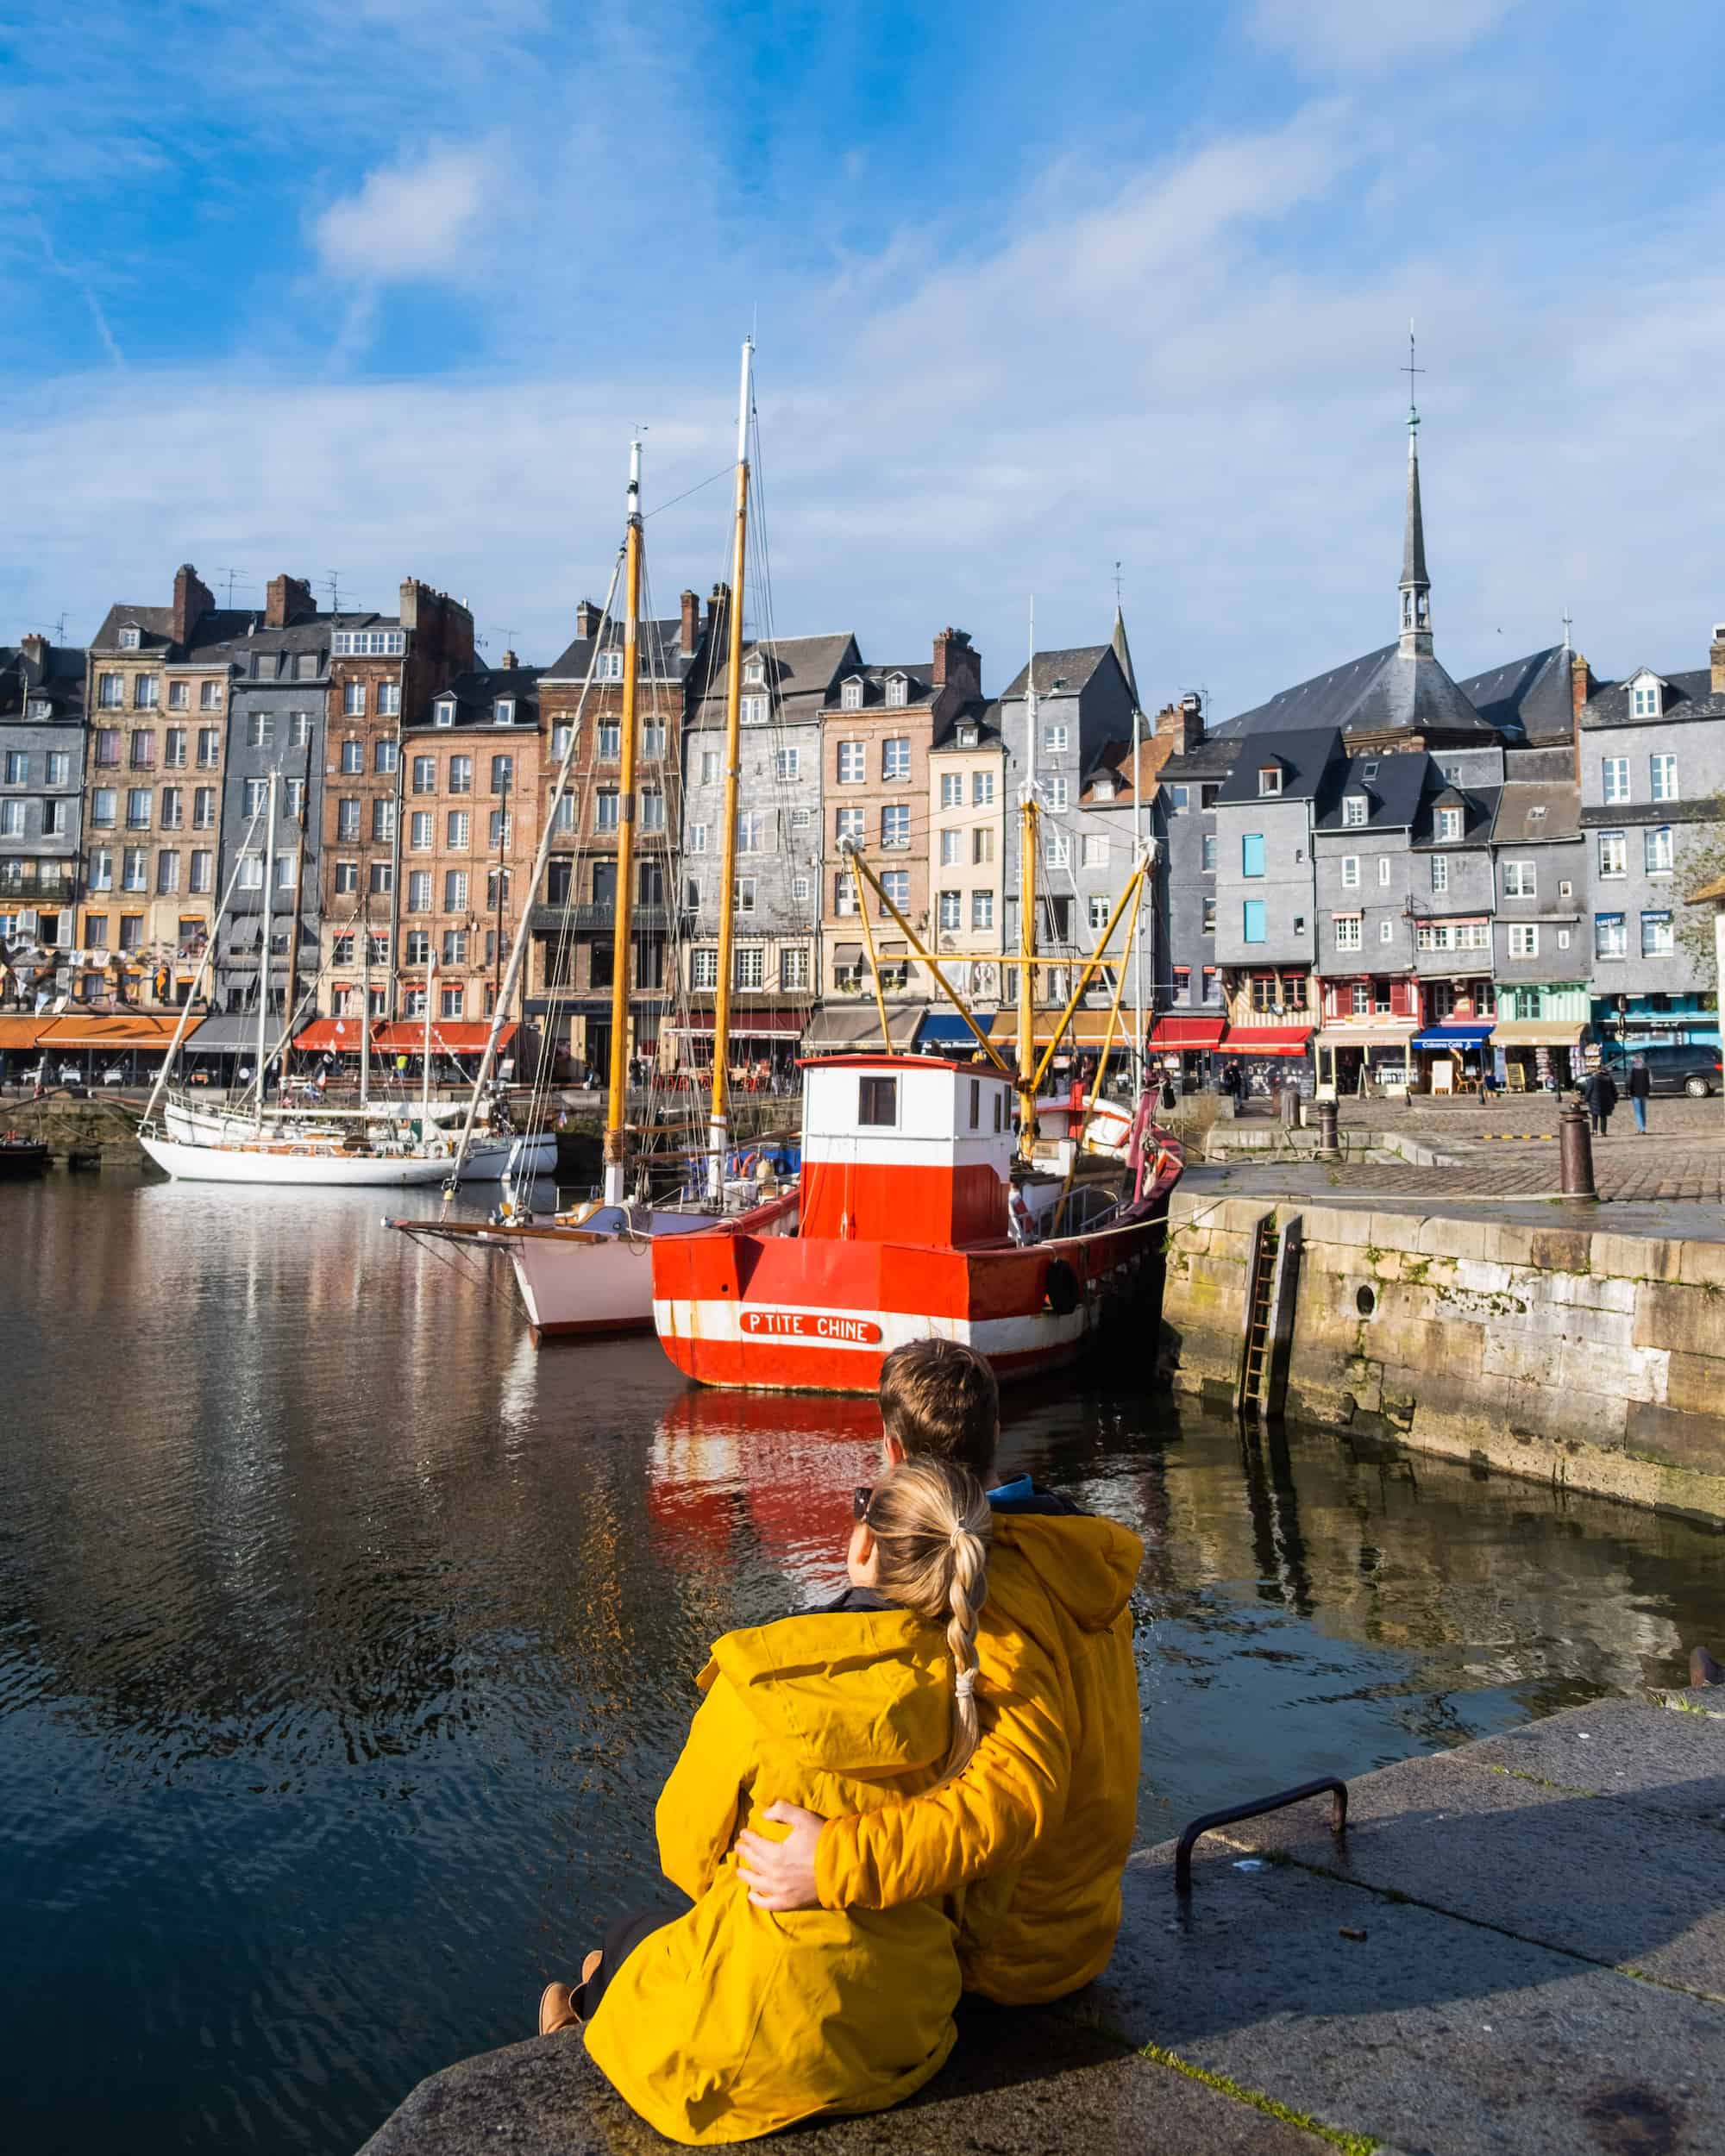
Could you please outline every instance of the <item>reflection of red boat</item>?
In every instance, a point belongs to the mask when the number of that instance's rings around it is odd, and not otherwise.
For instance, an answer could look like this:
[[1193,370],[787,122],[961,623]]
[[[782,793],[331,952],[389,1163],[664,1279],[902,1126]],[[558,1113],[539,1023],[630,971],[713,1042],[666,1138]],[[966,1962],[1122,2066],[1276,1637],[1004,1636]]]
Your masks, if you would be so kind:
[[970,1342],[1007,1378],[1038,1374],[1074,1359],[1109,1316],[1133,1300],[1159,1245],[1167,1198],[1182,1170],[1178,1150],[1159,1138],[1142,1102],[1122,1158],[1086,1154],[1071,1136],[1037,1148],[1038,1160],[1015,1170],[1013,1082],[985,1065],[885,1054],[823,1059],[806,1066],[800,1223],[792,1238],[718,1230],[653,1245],[654,1319],[666,1351],[689,1376],[711,1385],[871,1393],[885,1355],[905,1341],[937,1334]]

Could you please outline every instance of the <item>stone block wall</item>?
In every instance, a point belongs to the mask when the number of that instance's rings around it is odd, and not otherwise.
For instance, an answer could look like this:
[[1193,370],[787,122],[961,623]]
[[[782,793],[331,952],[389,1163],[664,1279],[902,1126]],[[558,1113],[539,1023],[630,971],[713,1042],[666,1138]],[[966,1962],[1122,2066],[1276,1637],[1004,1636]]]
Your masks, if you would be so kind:
[[[1631,1501],[1725,1520],[1725,1244],[1659,1240],[1556,1225],[1551,1228],[1283,1202],[1273,1208],[1283,1221],[1298,1214],[1305,1238],[1285,1401],[1289,1416],[1395,1437],[1411,1447]],[[1253,1235],[1267,1203],[1177,1195],[1172,1209],[1163,1323],[1163,1368],[1176,1388],[1231,1401],[1239,1363]]]

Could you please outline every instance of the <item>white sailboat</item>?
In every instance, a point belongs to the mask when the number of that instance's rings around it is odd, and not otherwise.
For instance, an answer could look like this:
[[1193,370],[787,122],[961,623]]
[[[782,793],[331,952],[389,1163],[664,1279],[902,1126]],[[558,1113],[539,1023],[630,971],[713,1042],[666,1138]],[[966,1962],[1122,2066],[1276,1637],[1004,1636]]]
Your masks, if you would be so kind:
[[[627,1112],[628,1030],[634,885],[635,801],[643,541],[640,501],[641,442],[631,443],[624,557],[624,593],[620,791],[608,1098],[602,1188],[599,1200],[542,1223],[509,1206],[491,1223],[398,1221],[404,1232],[476,1241],[509,1256],[535,1340],[651,1331],[654,1323],[650,1251],[655,1239],[694,1233],[748,1219],[760,1234],[794,1228],[795,1188],[766,1189],[731,1169],[727,1087],[740,735],[743,580],[746,554],[753,344],[744,341],[740,383],[731,595],[728,623],[725,805],[712,1101],[706,1151],[698,1193],[670,1204],[653,1204],[630,1195]],[[533,878],[536,889],[549,855],[552,818],[549,818]]]

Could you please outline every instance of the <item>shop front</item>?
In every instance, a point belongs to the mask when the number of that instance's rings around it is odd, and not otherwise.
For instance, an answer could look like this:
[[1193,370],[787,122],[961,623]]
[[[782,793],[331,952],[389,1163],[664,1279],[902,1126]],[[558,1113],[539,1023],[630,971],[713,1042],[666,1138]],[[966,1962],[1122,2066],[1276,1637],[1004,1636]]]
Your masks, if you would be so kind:
[[1417,1030],[1415,1021],[1375,1018],[1352,1022],[1342,1020],[1327,1022],[1314,1041],[1318,1098],[1364,1097],[1402,1098],[1408,1093],[1413,1074],[1410,1044]]
[[1303,1094],[1310,1094],[1313,1083],[1310,1054],[1314,1029],[1311,1024],[1290,1025],[1231,1025],[1225,1032],[1219,1051],[1225,1086],[1229,1068],[1238,1065],[1242,1081],[1239,1096],[1242,1103],[1255,1099],[1276,1099],[1289,1084]]
[[1497,1082],[1508,1092],[1560,1091],[1581,1078],[1585,1061],[1583,1043],[1588,1028],[1582,1019],[1524,1019],[1501,1018],[1491,1031],[1490,1044]]
[[1217,1053],[1226,1029],[1225,1018],[1164,1015],[1155,1019],[1146,1043],[1151,1061],[1182,1092],[1194,1091],[1219,1075]]
[[[734,1092],[782,1092],[794,1087],[796,1058],[810,1014],[808,1009],[733,1008],[729,1018],[728,1046],[729,1076]],[[710,1085],[714,1050],[715,1028],[711,1010],[696,1012],[687,1023],[667,1024],[662,1039],[661,1064],[668,1062],[678,1074]]]
[[1707,991],[1692,993],[1656,993],[1596,997],[1592,1001],[1592,1028],[1596,1040],[1615,1050],[1631,1052],[1635,1049],[1658,1045],[1720,1046],[1722,1037],[1716,995]]
[[1492,1068],[1488,1048],[1493,1031],[1493,1019],[1488,1018],[1436,1025],[1414,1035],[1409,1045],[1416,1062],[1415,1087],[1434,1096],[1483,1093]]

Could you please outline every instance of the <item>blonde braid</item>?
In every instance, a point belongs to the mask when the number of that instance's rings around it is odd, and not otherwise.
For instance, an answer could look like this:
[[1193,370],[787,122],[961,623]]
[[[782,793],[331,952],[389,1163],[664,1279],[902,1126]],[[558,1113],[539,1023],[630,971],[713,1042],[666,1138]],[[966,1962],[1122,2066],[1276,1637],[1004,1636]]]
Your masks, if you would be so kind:
[[977,1670],[975,1645],[978,1620],[988,1595],[987,1564],[993,1516],[979,1481],[965,1469],[946,1462],[922,1459],[902,1463],[875,1489],[867,1517],[878,1551],[878,1584],[882,1594],[933,1621],[945,1620],[946,1639],[954,1669],[953,1730],[941,1777],[949,1778],[962,1771],[975,1751],[980,1731],[974,1688]]

